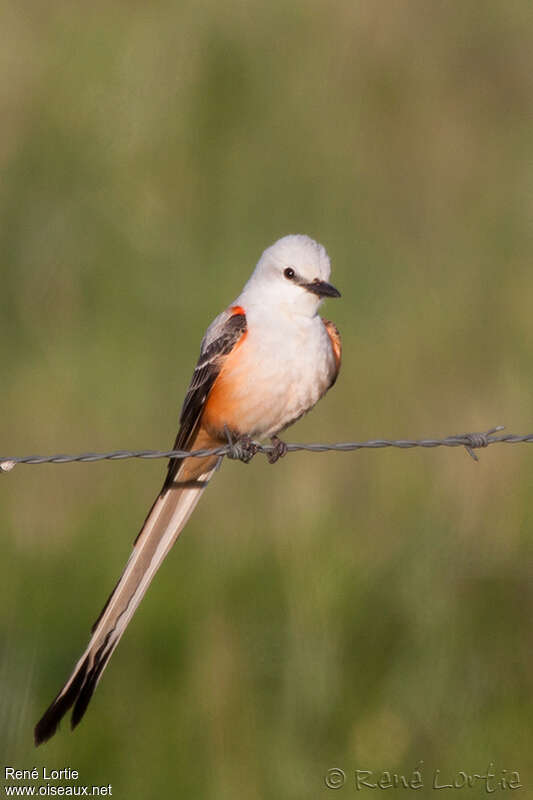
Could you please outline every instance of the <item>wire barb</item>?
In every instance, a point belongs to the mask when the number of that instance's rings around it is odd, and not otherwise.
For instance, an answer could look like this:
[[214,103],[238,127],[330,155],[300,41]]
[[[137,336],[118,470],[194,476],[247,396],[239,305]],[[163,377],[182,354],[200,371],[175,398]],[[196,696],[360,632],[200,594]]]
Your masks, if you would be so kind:
[[[60,454],[49,456],[0,457],[0,473],[11,471],[18,463],[31,464],[85,462],[93,462],[105,460],[121,460],[133,458],[149,459],[218,456],[225,456],[248,463],[256,453],[270,454],[273,449],[272,445],[264,445],[245,438],[234,441],[230,432],[226,429],[227,444],[218,448],[193,451],[177,450],[121,450],[104,453],[83,453],[75,455]],[[400,440],[377,439],[360,442],[342,442],[329,444],[319,443],[287,443],[287,452],[305,451],[310,452],[347,452],[363,449],[378,449],[391,447],[403,449],[409,449],[418,447],[431,448],[443,446],[450,447],[464,447],[468,454],[476,461],[480,460],[474,451],[498,443],[516,444],[521,443],[533,443],[533,434],[521,435],[510,434],[494,435],[504,430],[504,426],[496,426],[485,432],[475,432],[446,437],[442,439]]]
[[504,429],[504,426],[497,426],[484,433],[466,433],[457,438],[462,438],[466,440],[465,448],[467,452],[475,461],[479,462],[479,457],[474,451],[475,449],[486,448],[491,443],[490,436],[499,431]]

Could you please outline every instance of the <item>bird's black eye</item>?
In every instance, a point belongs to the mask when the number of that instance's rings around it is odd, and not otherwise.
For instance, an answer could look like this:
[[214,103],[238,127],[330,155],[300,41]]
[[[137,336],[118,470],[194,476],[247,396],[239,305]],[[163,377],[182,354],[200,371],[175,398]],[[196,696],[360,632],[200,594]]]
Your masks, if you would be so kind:
[[284,270],[284,276],[289,280],[293,280],[295,276],[295,270],[289,267]]

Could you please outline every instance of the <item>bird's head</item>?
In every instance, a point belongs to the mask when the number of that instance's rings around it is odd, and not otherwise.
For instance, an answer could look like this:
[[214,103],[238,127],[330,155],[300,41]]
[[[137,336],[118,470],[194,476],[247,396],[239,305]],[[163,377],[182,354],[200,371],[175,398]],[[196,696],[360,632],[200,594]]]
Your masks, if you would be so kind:
[[331,268],[329,258],[324,247],[306,235],[286,235],[264,251],[250,279],[244,288],[243,295],[254,305],[277,306],[288,309],[292,312],[308,316],[314,316],[322,300],[327,297],[340,297],[339,291],[328,282]]

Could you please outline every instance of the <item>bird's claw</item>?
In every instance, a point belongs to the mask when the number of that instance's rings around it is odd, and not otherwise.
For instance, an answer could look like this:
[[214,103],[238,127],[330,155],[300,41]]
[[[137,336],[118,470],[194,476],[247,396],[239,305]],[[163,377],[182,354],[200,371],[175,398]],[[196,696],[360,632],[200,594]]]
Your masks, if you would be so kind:
[[287,453],[288,449],[287,444],[276,436],[272,436],[271,439],[272,449],[267,455],[267,459],[270,464],[274,464],[279,458],[284,457]]

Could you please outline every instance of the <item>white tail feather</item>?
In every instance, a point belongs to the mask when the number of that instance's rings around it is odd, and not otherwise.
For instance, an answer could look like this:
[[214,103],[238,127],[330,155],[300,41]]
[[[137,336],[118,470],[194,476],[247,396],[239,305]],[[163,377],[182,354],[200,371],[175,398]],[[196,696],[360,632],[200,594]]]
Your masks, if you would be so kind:
[[162,491],[154,504],[139,535],[120,579],[96,623],[89,643],[68,680],[36,726],[35,731],[36,745],[52,736],[63,716],[73,704],[72,728],[80,721],[103,671],[154,576],[188,520],[215,470],[216,465],[192,481],[179,485],[179,471],[176,482]]

